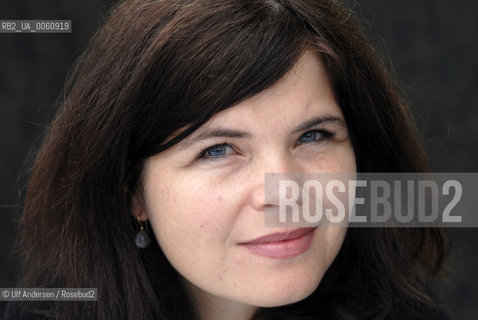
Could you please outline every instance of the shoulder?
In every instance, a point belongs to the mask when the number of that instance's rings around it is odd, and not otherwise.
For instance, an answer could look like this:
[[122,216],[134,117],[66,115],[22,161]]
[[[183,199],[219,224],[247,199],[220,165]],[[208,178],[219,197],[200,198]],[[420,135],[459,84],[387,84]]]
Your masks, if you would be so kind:
[[3,320],[46,320],[47,318],[43,316],[31,313],[23,309],[21,304],[15,301],[11,301],[7,304]]
[[455,318],[452,314],[448,307],[443,302],[439,300],[435,300],[436,305],[421,304],[409,309],[402,309],[398,312],[394,314],[393,319],[423,320],[455,320]]
[[447,310],[439,309],[424,309],[413,312],[404,312],[400,313],[397,317],[394,317],[394,319],[398,319],[419,320],[455,320],[455,319]]

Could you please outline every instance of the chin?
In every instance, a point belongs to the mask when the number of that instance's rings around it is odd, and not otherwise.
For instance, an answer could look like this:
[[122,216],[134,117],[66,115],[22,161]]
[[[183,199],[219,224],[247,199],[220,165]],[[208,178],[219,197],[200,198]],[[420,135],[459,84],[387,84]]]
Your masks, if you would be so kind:
[[260,307],[277,307],[286,305],[294,303],[302,300],[308,297],[315,291],[318,286],[320,281],[314,281],[311,279],[307,279],[310,281],[306,281],[301,284],[297,283],[283,285],[278,288],[270,290],[266,290],[259,293],[258,297],[256,297],[255,301],[249,301],[248,303],[255,306]]

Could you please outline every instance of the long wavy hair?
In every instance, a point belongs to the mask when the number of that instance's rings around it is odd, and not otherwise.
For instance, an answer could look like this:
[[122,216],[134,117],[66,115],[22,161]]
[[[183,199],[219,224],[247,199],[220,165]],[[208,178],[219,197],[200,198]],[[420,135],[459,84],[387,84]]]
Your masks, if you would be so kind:
[[[144,251],[133,244],[137,226],[130,209],[131,198],[141,186],[141,173],[145,159],[167,149],[186,137],[218,112],[231,107],[273,85],[289,71],[305,50],[314,51],[327,68],[336,99],[345,117],[360,172],[423,172],[429,170],[426,157],[417,137],[410,113],[385,65],[371,45],[360,24],[350,10],[332,0],[125,0],[115,7],[77,62],[65,89],[65,98],[51,124],[31,170],[21,223],[24,272],[21,285],[25,287],[98,287],[98,302],[25,303],[24,309],[57,319],[191,319],[195,318],[178,276],[155,241]],[[435,308],[433,299],[426,290],[426,279],[440,274],[448,249],[448,236],[443,230],[430,228],[364,229],[349,229],[341,250],[314,293],[303,301],[283,307],[262,309],[254,317],[258,319],[399,319]],[[171,140],[171,134],[187,128]]]

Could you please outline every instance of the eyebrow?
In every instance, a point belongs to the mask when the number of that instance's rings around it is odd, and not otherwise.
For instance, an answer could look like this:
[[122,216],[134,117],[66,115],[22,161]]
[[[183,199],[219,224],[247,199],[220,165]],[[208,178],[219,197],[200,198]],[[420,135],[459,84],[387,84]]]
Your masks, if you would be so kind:
[[346,127],[345,121],[341,118],[336,116],[327,115],[323,116],[316,117],[300,125],[293,130],[293,134],[298,132],[307,130],[312,128],[320,124],[334,122],[332,123],[337,123],[345,127]]
[[[213,138],[232,138],[245,139],[243,138],[251,139],[252,135],[249,133],[243,131],[218,127],[219,128],[206,129],[194,136],[185,139],[181,145],[179,149],[185,149],[199,141],[208,139]],[[345,126],[344,120],[338,117],[334,116],[327,115],[323,116],[316,117],[303,123],[294,129],[291,133],[296,133],[302,131],[310,129],[320,124],[332,122],[338,123],[341,125]]]
[[218,128],[210,129],[206,129],[201,132],[195,136],[191,136],[190,138],[185,139],[183,144],[179,149],[185,149],[191,145],[199,141],[208,139],[213,138],[252,138],[252,135],[246,132],[241,131],[237,130],[222,128]]

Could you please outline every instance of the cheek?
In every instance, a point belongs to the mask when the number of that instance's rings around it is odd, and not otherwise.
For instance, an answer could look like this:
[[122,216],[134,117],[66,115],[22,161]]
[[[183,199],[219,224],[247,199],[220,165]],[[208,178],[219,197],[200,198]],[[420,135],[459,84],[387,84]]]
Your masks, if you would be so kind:
[[[219,261],[224,260],[227,253],[226,247],[229,236],[239,211],[237,201],[232,200],[228,191],[214,183],[211,178],[174,176],[161,175],[157,174],[154,179],[145,182],[144,191],[146,202],[146,209],[155,235],[161,248],[175,268],[183,274],[192,264],[196,270],[201,263],[204,270],[218,264]],[[165,186],[160,186],[153,181],[171,181]]]
[[323,265],[324,272],[326,271],[335,258],[339,251],[342,245],[347,231],[347,227],[332,225],[322,229],[317,240],[324,256],[323,257],[324,264]]
[[347,173],[356,172],[356,161],[354,151],[350,142],[348,141],[342,143],[339,148],[336,149],[331,156],[327,159],[327,163],[330,167],[329,171],[322,171],[325,172],[345,172]]
[[320,172],[324,173],[341,172],[356,172],[356,161],[354,151],[349,140],[341,142],[338,142],[327,149],[323,151],[315,153],[306,160],[302,169],[304,173],[316,173]]
[[[197,238],[194,241],[201,241],[217,233],[222,230],[221,225],[227,224],[226,214],[220,214],[225,211],[221,208],[222,202],[218,200],[218,197],[213,195],[217,194],[210,188],[194,184],[190,187],[182,184],[172,184],[159,190],[153,185],[145,191],[148,201],[146,205],[149,218],[154,226],[157,233],[158,240],[165,240],[171,237]],[[201,237],[197,237],[202,233]]]

